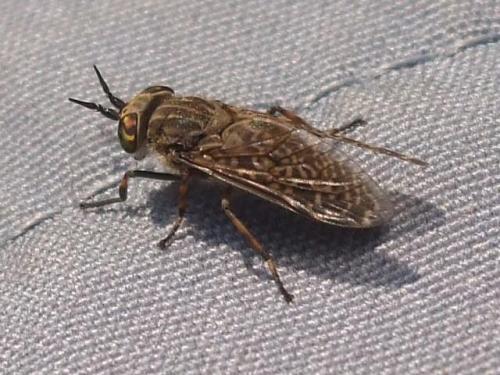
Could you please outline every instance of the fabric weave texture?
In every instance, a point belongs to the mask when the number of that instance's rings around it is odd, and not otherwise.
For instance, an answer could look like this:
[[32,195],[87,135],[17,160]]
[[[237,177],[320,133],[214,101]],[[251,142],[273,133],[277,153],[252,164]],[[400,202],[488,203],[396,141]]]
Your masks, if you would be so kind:
[[[361,0],[357,1],[173,0],[119,1],[3,0],[0,18],[1,51],[0,126],[2,133],[0,201],[0,373],[11,374],[118,374],[211,373],[306,374],[348,373],[357,374],[496,374],[500,373],[500,2],[492,0],[463,1]],[[170,248],[163,253],[155,246],[176,219],[177,184],[132,180],[127,203],[83,212],[77,204],[92,193],[100,197],[115,196],[117,183],[127,169],[141,166],[120,149],[114,122],[66,101],[69,96],[107,104],[91,66],[97,64],[114,92],[125,100],[150,84],[166,84],[182,95],[198,95],[264,111],[275,104],[294,110],[320,129],[333,128],[361,116],[369,122],[349,134],[356,139],[416,156],[431,163],[426,169],[350,147],[350,155],[390,193],[397,211],[387,227],[374,231],[347,230],[319,224],[247,195],[236,195],[235,210],[277,260],[284,283],[295,296],[294,304],[285,304],[263,264],[233,228],[220,209],[220,189],[204,182],[191,186],[187,219]],[[145,165],[158,170],[154,161]]]

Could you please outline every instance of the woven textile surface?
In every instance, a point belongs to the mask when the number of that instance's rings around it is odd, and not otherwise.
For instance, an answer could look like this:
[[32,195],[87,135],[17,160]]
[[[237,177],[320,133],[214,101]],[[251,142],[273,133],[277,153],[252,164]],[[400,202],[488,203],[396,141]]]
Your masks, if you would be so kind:
[[[0,18],[1,113],[2,151],[0,158],[0,372],[5,374],[198,373],[314,374],[319,373],[496,374],[500,367],[500,4],[496,1],[367,0],[311,1],[266,0],[194,1],[122,1],[3,0]],[[82,212],[77,204],[87,196],[116,197],[118,181],[128,168],[162,168],[153,161],[138,163],[121,149],[116,136],[116,123],[67,101],[68,96],[108,104],[91,67],[96,63],[114,92],[125,100],[150,84],[166,84],[182,95],[199,95],[264,111],[275,104],[294,110],[320,129],[332,128],[362,116],[368,124],[355,128],[349,135],[364,142],[394,149],[426,160],[431,166],[424,168],[350,147],[350,155],[389,192],[397,211],[391,222],[381,230],[355,231],[319,224],[246,194],[235,195],[234,209],[276,259],[285,285],[295,296],[294,304],[286,305],[261,260],[240,237],[220,209],[220,188],[204,182],[191,185],[187,218],[167,252],[155,246],[176,220],[177,184],[133,179],[127,203]]]

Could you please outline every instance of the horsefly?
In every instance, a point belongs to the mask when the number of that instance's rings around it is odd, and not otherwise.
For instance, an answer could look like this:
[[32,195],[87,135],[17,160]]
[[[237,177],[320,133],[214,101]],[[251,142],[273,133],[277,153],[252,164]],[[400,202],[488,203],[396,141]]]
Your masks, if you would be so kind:
[[116,109],[71,98],[70,101],[96,111],[110,119],[118,121],[118,138],[123,149],[139,160],[149,152],[156,154],[175,173],[163,173],[141,170],[130,170],[125,173],[118,187],[119,197],[81,203],[82,208],[98,207],[126,201],[129,178],[144,178],[179,182],[178,216],[166,237],[159,242],[160,248],[166,248],[183,222],[187,206],[188,183],[193,175],[200,175],[217,180],[227,185],[220,201],[223,211],[237,230],[265,261],[275,282],[286,301],[291,303],[293,296],[285,288],[280,278],[275,260],[231,209],[230,193],[233,188],[248,192],[291,211],[325,223],[344,227],[365,228],[381,225],[391,217],[391,206],[383,191],[354,163],[339,150],[339,146],[345,143],[421,165],[427,165],[423,161],[383,148],[362,143],[344,135],[343,131],[355,123],[327,132],[314,128],[292,111],[275,106],[265,113],[228,105],[216,100],[175,95],[173,90],[166,86],[152,86],[140,92],[127,103],[112,94],[98,69],[93,66],[105,94]]

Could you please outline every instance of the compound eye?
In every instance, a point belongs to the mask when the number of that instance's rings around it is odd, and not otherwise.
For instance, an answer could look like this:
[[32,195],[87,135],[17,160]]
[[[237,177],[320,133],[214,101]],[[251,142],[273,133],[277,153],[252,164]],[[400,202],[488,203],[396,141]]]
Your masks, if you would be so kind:
[[137,148],[137,139],[138,119],[136,113],[130,113],[121,117],[120,122],[119,120],[118,134],[122,148],[129,153],[134,153]]
[[158,85],[156,86],[152,86],[144,90],[143,93],[156,94],[154,93],[163,92],[167,92],[171,94],[174,94],[174,90],[167,86],[162,86]]

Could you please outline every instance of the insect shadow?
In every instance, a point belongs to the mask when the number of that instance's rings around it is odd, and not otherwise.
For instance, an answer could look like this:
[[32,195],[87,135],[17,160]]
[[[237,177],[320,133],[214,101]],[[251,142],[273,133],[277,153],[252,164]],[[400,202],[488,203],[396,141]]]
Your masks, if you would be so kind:
[[[302,270],[323,278],[359,285],[381,286],[395,288],[417,281],[420,277],[417,270],[410,267],[394,257],[376,249],[388,239],[394,239],[401,236],[413,237],[413,232],[421,234],[443,224],[443,213],[430,203],[403,194],[391,193],[397,211],[406,211],[401,220],[409,218],[408,214],[421,215],[424,219],[409,220],[409,225],[400,225],[396,231],[390,229],[390,225],[384,227],[369,229],[357,229],[343,228],[321,223],[289,212],[266,201],[245,193],[238,193],[233,196],[233,208],[261,242],[275,256],[279,268]],[[197,240],[205,243],[207,247],[219,246],[223,242],[229,242],[231,248],[241,252],[246,267],[261,278],[270,278],[268,273],[259,256],[252,251],[234,229],[221,210],[219,188],[208,183],[192,184],[185,226],[190,228]],[[176,209],[177,184],[170,184],[149,193],[147,205],[151,208],[150,215],[153,222],[159,226],[166,227],[174,221]]]

